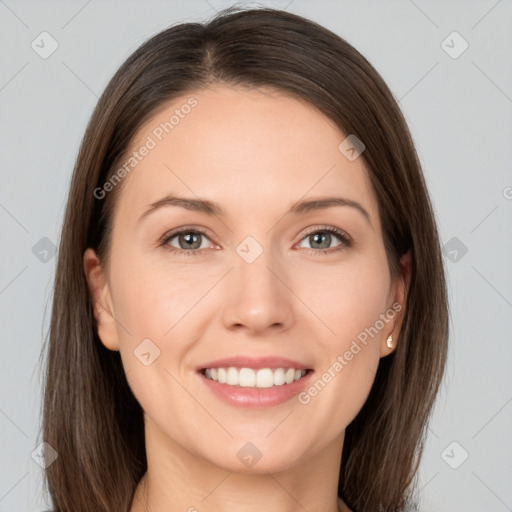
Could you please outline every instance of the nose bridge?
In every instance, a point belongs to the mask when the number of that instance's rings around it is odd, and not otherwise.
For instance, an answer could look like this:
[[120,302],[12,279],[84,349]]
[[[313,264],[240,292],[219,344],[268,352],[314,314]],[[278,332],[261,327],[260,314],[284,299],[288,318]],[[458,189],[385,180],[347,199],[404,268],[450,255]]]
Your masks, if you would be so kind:
[[272,326],[288,326],[292,320],[292,312],[290,292],[280,279],[286,282],[286,276],[282,276],[282,264],[278,261],[276,252],[269,247],[265,247],[252,236],[248,236],[235,248],[234,267],[231,273],[224,310],[224,321],[227,327],[242,325],[251,331],[260,331]]

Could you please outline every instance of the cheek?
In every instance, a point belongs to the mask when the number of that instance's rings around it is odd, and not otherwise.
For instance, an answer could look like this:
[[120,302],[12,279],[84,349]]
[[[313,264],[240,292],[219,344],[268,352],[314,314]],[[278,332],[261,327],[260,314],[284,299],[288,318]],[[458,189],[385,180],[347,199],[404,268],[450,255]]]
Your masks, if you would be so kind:
[[[133,349],[145,338],[153,339],[161,349],[167,347],[172,340],[173,351],[175,355],[185,349],[194,337],[194,330],[199,334],[214,313],[210,302],[215,295],[215,302],[221,300],[218,289],[208,296],[228,266],[183,261],[169,265],[165,257],[147,258],[118,251],[112,277],[116,317],[125,330],[119,330],[122,340]],[[366,332],[374,326],[380,315],[385,312],[387,293],[390,284],[385,259],[381,261],[378,251],[365,251],[371,256],[353,255],[338,263],[328,264],[298,259],[280,273],[291,289],[289,300],[294,306],[291,310],[295,316],[294,323],[302,325],[313,334],[319,345],[319,353],[328,354],[330,358],[349,349],[351,341],[358,338],[363,341]],[[187,332],[184,336],[180,335],[185,327]],[[193,260],[196,256],[182,257]],[[376,337],[367,335],[368,339]]]
[[380,259],[377,254],[369,257],[356,256],[341,262],[337,265],[317,265],[311,269],[297,268],[293,269],[295,285],[298,296],[302,298],[306,306],[325,324],[324,329],[325,340],[329,340],[329,344],[338,349],[343,349],[347,341],[357,337],[361,333],[375,325],[380,315],[385,313],[390,284],[390,280],[385,259]]
[[191,377],[186,373],[189,369],[184,363],[187,359],[187,355],[198,339],[199,333],[207,320],[202,299],[218,278],[216,274],[209,276],[199,272],[197,265],[183,265],[181,269],[135,257],[117,258],[116,270],[111,274],[115,292],[114,301],[118,323],[126,328],[118,328],[121,341],[120,351],[127,380],[137,400],[151,418],[158,418],[162,425],[172,425],[173,435],[186,436],[186,431],[176,419],[174,407],[163,407],[162,403],[180,404],[180,418],[196,418],[200,413],[194,405],[194,401],[184,399],[183,387],[179,384]]
[[322,320],[316,333],[321,334],[315,339],[318,346],[317,354],[321,354],[322,363],[312,387],[306,390],[301,403],[310,404],[317,412],[322,411],[326,418],[331,413],[338,419],[337,425],[347,424],[353,419],[364,403],[371,388],[380,359],[380,341],[392,319],[391,315],[386,317],[386,304],[390,282],[385,261],[376,259],[338,266],[335,271],[331,268],[318,269],[314,275],[314,279],[301,282],[299,296],[308,297],[307,305]]
[[173,337],[173,334],[179,330],[183,321],[189,326],[200,320],[194,312],[218,279],[220,269],[192,264],[168,265],[163,258],[156,261],[142,258],[127,258],[120,260],[113,274],[115,292],[116,318],[125,325],[133,339],[154,338],[163,341]]

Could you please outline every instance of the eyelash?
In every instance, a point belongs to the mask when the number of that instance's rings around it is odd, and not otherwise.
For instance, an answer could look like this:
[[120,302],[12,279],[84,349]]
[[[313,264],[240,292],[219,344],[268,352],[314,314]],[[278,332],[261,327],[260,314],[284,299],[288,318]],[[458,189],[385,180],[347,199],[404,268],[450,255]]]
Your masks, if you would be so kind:
[[[333,248],[327,249],[305,249],[317,255],[318,253],[327,254],[341,251],[352,246],[353,242],[351,238],[346,233],[339,229],[329,226],[319,226],[305,233],[301,241],[312,234],[319,233],[326,233],[333,234],[340,239],[341,244]],[[204,249],[185,250],[176,248],[169,245],[170,240],[181,234],[185,233],[190,234],[190,233],[203,235],[208,238],[206,231],[200,228],[188,228],[186,227],[170,233],[166,233],[159,243],[159,245],[164,247],[168,251],[189,256],[194,256],[202,254]]]

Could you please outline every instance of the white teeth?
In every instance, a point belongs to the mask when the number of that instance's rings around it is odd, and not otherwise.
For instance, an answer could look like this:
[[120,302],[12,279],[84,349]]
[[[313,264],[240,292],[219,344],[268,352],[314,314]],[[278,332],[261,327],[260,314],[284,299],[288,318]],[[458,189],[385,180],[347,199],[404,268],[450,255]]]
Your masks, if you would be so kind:
[[228,368],[226,382],[227,384],[235,386],[239,384],[239,373],[236,369],[231,367],[232,368]]
[[285,384],[285,375],[284,370],[283,368],[279,368],[275,370],[274,369],[273,377],[274,381],[274,385],[278,385],[277,386]]
[[217,372],[218,382],[221,383],[226,383],[227,377],[227,373],[225,368],[218,368]]
[[[239,385],[242,387],[255,387],[256,383],[256,375],[253,369],[246,368],[242,368],[239,372]],[[232,369],[236,371],[235,367]]]
[[209,368],[205,370],[205,376],[210,379],[226,385],[255,388],[267,388],[289,384],[300,379],[306,374],[306,370],[297,370],[293,368],[279,368],[275,369],[265,368],[257,370],[249,368],[240,368],[231,367],[227,368]]
[[269,388],[274,385],[273,378],[273,370],[266,368],[268,369],[261,369],[257,371],[256,376],[256,387],[261,388]]

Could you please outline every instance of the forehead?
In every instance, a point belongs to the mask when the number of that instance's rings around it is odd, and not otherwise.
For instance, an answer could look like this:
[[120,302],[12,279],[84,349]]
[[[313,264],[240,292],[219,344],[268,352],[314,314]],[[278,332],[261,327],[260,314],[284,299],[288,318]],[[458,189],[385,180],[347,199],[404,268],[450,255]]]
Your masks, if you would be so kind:
[[350,161],[338,147],[347,136],[326,116],[309,103],[269,89],[253,89],[219,86],[184,95],[165,105],[140,128],[130,146],[125,164],[130,159],[133,165],[128,165],[118,208],[125,218],[141,213],[147,206],[166,194],[173,193],[210,199],[223,205],[223,209],[238,216],[265,212],[278,214],[283,208],[303,197],[338,194],[361,202],[374,219],[377,214],[376,200],[362,157]]

